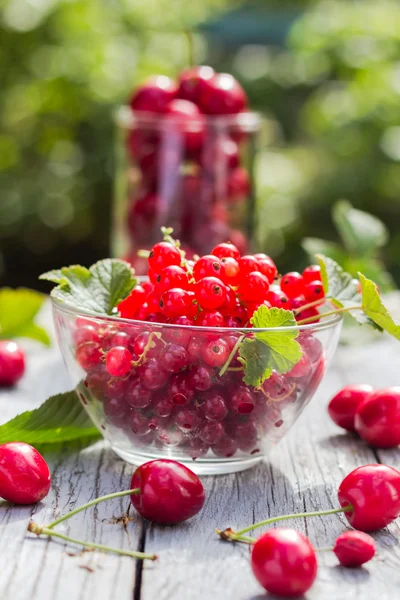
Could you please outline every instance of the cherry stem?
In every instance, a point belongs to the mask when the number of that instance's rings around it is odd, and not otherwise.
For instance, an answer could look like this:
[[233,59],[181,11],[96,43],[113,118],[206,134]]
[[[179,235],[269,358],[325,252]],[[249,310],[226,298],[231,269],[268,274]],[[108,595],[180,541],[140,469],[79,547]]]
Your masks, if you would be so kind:
[[245,337],[245,335],[244,334],[239,337],[230,354],[229,355],[227,360],[220,370],[219,375],[219,377],[223,376],[225,372],[226,372],[236,353],[241,343]]
[[52,529],[60,523],[68,519],[82,511],[104,501],[117,498],[122,497],[129,495],[136,495],[140,493],[140,488],[135,488],[133,489],[127,490],[106,495],[95,499],[71,511],[52,522],[46,526],[46,529]]
[[184,31],[187,40],[188,56],[189,67],[191,67],[195,65],[194,47],[193,32],[189,29],[188,29]]
[[299,307],[292,312],[294,312],[296,316],[305,310],[318,306],[325,303],[326,299],[324,297],[323,299],[319,299],[309,303],[303,305]]
[[157,559],[157,555],[143,553],[141,552],[125,550],[108,546],[101,544],[93,543],[75,539],[47,527],[43,527],[33,522],[31,522],[28,527],[29,531],[39,536],[42,535],[59,538],[70,543],[107,552],[109,552],[144,560],[144,559],[155,560]]
[[298,518],[317,516],[323,516],[345,512],[353,511],[353,505],[347,505],[347,506],[339,508],[327,510],[328,511],[320,511],[304,513],[297,513],[269,518],[269,519],[253,524],[236,532],[232,531],[230,528],[223,531],[218,530],[219,534],[222,539],[236,541],[244,541],[242,538],[244,534],[257,528],[265,525],[269,525],[284,520]]
[[340,308],[330,311],[324,313],[320,313],[316,315],[310,317],[299,321],[297,323],[298,326],[316,321],[323,317],[325,317],[336,314],[341,313],[348,312],[354,310],[363,310],[363,306],[349,306],[351,307],[346,307]]

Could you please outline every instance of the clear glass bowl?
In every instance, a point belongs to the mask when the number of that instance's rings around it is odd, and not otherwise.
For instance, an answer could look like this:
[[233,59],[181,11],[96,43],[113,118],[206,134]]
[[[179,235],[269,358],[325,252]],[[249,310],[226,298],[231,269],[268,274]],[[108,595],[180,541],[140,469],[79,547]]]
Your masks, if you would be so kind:
[[[131,463],[138,465],[156,458],[173,458],[187,465],[198,474],[221,474],[248,469],[264,458],[289,430],[311,398],[319,385],[338,343],[342,319],[339,315],[321,319],[319,323],[301,326],[298,338],[303,350],[303,358],[288,374],[280,375],[275,371],[260,389],[244,385],[240,363],[234,358],[225,372],[221,374],[221,360],[232,351],[239,338],[252,338],[258,329],[211,328],[152,323],[118,318],[91,316],[53,299],[54,320],[61,351],[81,402],[100,432],[119,456]],[[112,346],[123,346],[129,349],[136,364],[122,377],[111,377],[106,370],[105,357]],[[275,327],[274,332],[291,329]]]
[[174,117],[135,111],[126,106],[120,108],[116,115],[117,137],[112,239],[112,255],[131,261],[138,275],[147,273],[147,262],[136,255],[139,249],[148,249],[163,238],[159,230],[162,225],[173,228],[175,237],[181,241],[188,257],[207,254],[218,243],[232,241],[244,255],[250,251],[253,234],[255,199],[253,170],[261,119],[257,113],[245,112],[235,115],[210,117],[202,115],[189,121]]

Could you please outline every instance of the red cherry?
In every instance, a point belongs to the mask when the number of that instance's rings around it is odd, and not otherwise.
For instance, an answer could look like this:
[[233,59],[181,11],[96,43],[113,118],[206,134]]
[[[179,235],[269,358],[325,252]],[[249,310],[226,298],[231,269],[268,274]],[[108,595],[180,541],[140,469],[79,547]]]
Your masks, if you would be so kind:
[[18,442],[13,442],[0,445],[0,497],[9,502],[22,505],[35,503],[41,501],[49,492],[51,480],[50,473],[48,466],[41,454],[34,448],[26,443]]
[[138,89],[130,100],[130,104],[133,110],[141,111],[145,111],[157,113],[165,113],[168,104],[176,97],[177,91],[177,86],[171,79],[162,75],[150,77],[139,89]]
[[204,89],[204,84],[212,78],[215,73],[211,67],[207,66],[196,66],[183,70],[179,77],[178,82],[179,86],[178,91],[178,97],[193,102],[197,104]]
[[366,440],[371,445],[382,448],[391,448],[400,445],[400,387],[392,387],[378,390],[371,394],[357,406],[354,423],[355,429],[362,439]]
[[165,123],[169,136],[175,130],[184,136],[186,148],[190,151],[194,151],[202,146],[204,139],[204,118],[196,104],[187,100],[177,99],[170,102],[166,109]]
[[199,102],[199,105],[205,114],[214,115],[223,115],[239,113],[245,109],[247,102],[246,94],[240,85],[231,74],[223,73],[219,73],[214,75],[211,79],[205,81]]
[[133,473],[130,489],[139,488],[140,494],[130,496],[132,504],[142,517],[159,524],[176,524],[191,518],[201,510],[205,501],[205,494],[203,486],[199,478],[192,471],[182,464],[169,459],[161,459],[148,462],[142,465]]
[[376,464],[368,464],[353,470],[341,483],[338,490],[338,497],[341,508],[352,504],[353,510],[343,513],[351,525],[356,529],[367,532],[378,530],[385,527],[399,516],[400,512],[400,472],[393,468],[386,465]]
[[315,550],[308,539],[300,533],[292,529],[277,528],[266,533],[257,540],[252,549],[251,560],[251,567],[256,578],[263,587],[272,594],[287,597],[298,596],[307,592],[311,587],[316,577],[318,568]]
[[304,270],[302,274],[303,280],[306,285],[316,280],[322,281],[321,280],[321,271],[319,266],[317,265],[312,265],[304,269]]
[[336,394],[331,400],[328,406],[328,412],[333,421],[339,426],[349,431],[355,431],[354,421],[357,408],[363,401],[370,397],[373,391],[373,387],[365,384],[358,385],[350,385],[345,387]]
[[346,531],[340,535],[336,540],[333,550],[339,561],[344,567],[358,567],[372,559],[374,557],[376,550],[376,545],[374,539],[366,533],[358,531]]
[[129,133],[126,142],[128,150],[133,159],[136,161],[140,160],[143,156],[155,150],[158,140],[157,134],[153,131],[149,131],[145,129],[134,128]]
[[25,370],[25,356],[21,347],[13,341],[4,340],[0,342],[0,386],[10,386],[15,384],[23,375]]

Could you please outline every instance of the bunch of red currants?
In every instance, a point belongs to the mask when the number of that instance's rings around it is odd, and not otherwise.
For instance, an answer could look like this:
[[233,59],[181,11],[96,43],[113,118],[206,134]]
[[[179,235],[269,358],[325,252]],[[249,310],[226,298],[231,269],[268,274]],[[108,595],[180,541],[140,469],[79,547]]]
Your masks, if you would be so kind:
[[160,222],[173,227],[187,249],[188,254],[203,253],[210,245],[231,239],[245,252],[248,244],[245,233],[249,207],[245,204],[251,194],[251,154],[248,142],[259,126],[256,115],[247,111],[247,96],[232,74],[216,73],[210,66],[196,66],[183,71],[176,82],[165,76],[153,76],[134,92],[130,100],[132,122],[126,139],[127,153],[130,164],[127,177],[128,191],[127,227],[131,238],[131,258],[138,273],[142,264],[137,260],[136,251],[139,247],[149,247],[157,239]]

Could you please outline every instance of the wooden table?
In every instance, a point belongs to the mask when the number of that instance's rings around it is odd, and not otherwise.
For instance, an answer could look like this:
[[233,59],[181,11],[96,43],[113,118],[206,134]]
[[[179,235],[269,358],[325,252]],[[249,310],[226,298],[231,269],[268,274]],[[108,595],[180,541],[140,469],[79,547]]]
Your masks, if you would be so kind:
[[[247,546],[220,542],[214,531],[216,527],[241,526],[278,514],[325,509],[337,506],[336,489],[343,477],[355,467],[368,463],[380,462],[400,467],[400,451],[374,451],[361,441],[345,434],[330,421],[326,412],[326,405],[331,396],[346,383],[365,382],[377,386],[400,385],[400,344],[384,336],[380,341],[364,346],[340,348],[332,365],[314,398],[290,433],[271,455],[270,461],[240,474],[203,478],[208,498],[202,513],[189,522],[173,527],[153,526],[137,518],[124,529],[118,518],[124,514],[128,504],[126,499],[105,503],[78,515],[64,524],[63,531],[69,535],[109,545],[155,552],[161,557],[154,563],[136,562],[129,558],[95,552],[82,553],[61,543],[33,537],[26,530],[30,517],[44,524],[59,514],[101,495],[128,488],[133,467],[120,459],[102,442],[88,448],[77,447],[72,451],[64,447],[46,456],[52,471],[52,490],[44,502],[34,507],[14,507],[0,502],[0,599],[5,600],[204,600],[212,599],[261,600],[264,592],[253,577],[249,566]],[[349,570],[339,566],[333,553],[321,553],[318,579],[306,598],[312,600],[349,600],[368,597],[380,600],[400,598],[400,567],[399,522],[375,535],[380,554],[364,568]],[[21,411],[35,407],[52,394],[71,388],[58,348],[55,343],[49,351],[29,344],[27,373],[16,390],[0,392],[1,421],[5,421]],[[292,520],[291,525],[306,533],[318,547],[330,546],[337,535],[346,529],[347,523],[343,516]],[[47,312],[43,318],[50,324],[50,316]]]

